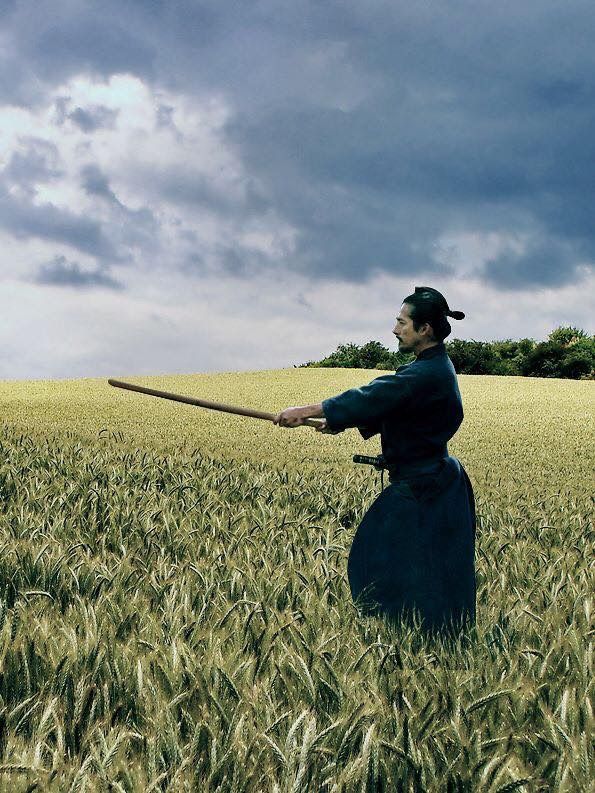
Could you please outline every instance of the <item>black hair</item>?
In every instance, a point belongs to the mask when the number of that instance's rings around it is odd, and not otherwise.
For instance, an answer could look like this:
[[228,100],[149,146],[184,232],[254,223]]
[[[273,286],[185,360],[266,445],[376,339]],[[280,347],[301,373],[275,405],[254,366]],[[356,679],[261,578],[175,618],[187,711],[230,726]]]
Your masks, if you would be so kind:
[[407,297],[402,301],[410,306],[410,314],[414,328],[417,332],[420,326],[425,323],[431,325],[435,339],[441,343],[451,332],[451,326],[447,319],[447,315],[457,320],[465,318],[465,314],[460,311],[451,311],[443,295],[432,287],[415,287],[415,292]]

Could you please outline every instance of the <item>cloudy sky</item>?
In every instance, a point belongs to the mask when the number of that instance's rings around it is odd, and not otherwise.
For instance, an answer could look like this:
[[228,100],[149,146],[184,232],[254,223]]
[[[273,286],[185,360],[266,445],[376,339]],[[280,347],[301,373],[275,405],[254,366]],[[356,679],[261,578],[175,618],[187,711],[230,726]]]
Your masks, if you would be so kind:
[[1,0],[0,7],[0,281],[3,299],[0,378],[53,378],[263,369],[290,366],[328,354],[340,343],[376,340],[396,349],[391,331],[403,297],[419,285],[434,285],[467,319],[453,323],[453,338],[544,338],[558,324],[571,324],[593,332],[595,274],[595,14],[591,0],[514,2],[363,0],[310,0],[235,2],[224,0]]

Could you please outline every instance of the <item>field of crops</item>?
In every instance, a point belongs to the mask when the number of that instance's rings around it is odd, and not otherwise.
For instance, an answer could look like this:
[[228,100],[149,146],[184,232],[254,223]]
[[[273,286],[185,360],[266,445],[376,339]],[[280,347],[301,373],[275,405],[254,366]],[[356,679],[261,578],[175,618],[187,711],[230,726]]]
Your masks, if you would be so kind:
[[[356,525],[381,488],[378,476],[351,464],[353,453],[377,454],[378,439],[364,442],[354,429],[335,436],[216,413],[109,388],[105,380],[0,383],[0,548],[0,791],[328,791],[593,791],[593,566],[592,489],[595,384],[585,381],[459,376],[467,419],[449,447],[469,472],[477,499],[477,628],[471,638],[454,645],[427,644],[418,631],[358,615],[351,602],[346,573],[347,556]],[[377,373],[357,370],[296,370],[129,379],[148,386],[272,411],[315,401],[371,379]]]

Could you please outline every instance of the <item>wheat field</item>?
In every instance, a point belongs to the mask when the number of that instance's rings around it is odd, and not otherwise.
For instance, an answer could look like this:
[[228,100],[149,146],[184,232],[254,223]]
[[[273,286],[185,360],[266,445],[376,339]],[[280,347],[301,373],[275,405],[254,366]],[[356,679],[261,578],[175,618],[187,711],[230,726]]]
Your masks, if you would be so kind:
[[[217,413],[114,389],[104,380],[1,382],[0,487],[0,791],[268,791],[279,793],[309,791],[593,791],[593,488],[595,389],[593,382],[486,376],[459,376],[466,419],[448,449],[462,461],[474,485],[478,515],[476,559],[478,617],[475,632],[454,644],[428,643],[416,629],[358,615],[351,601],[346,573],[347,555],[356,526],[382,487],[378,475],[351,463],[353,453],[377,454],[378,440],[363,441],[355,429],[335,436]],[[381,374],[362,370],[293,369],[274,371],[162,377],[118,377],[147,386],[270,411],[320,400]]]

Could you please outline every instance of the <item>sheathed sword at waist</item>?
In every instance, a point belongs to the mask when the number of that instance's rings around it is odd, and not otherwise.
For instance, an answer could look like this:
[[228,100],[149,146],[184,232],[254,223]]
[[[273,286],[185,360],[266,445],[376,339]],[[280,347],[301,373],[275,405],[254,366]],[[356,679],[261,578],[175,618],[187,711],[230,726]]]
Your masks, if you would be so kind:
[[[232,406],[227,404],[189,397],[172,393],[149,388],[109,378],[108,383],[112,386],[144,394],[171,400],[218,411],[260,419],[271,421],[275,418],[276,414],[242,407]],[[317,427],[321,424],[321,420],[313,419],[306,419],[303,423],[309,426]]]
[[382,455],[375,456],[377,457],[356,454],[353,457],[353,462],[356,463],[371,465],[378,470],[388,470],[389,467]]

